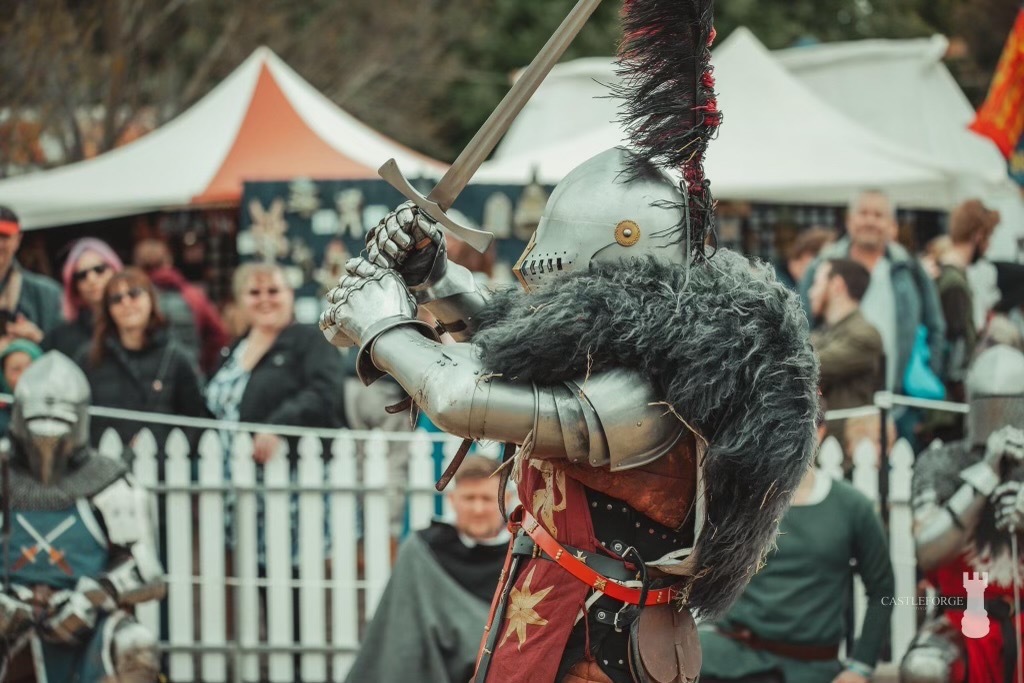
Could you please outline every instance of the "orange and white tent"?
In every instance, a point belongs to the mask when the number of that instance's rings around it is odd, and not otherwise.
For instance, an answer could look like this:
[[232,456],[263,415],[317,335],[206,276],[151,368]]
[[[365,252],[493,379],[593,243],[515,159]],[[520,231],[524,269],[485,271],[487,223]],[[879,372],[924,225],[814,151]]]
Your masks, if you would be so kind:
[[244,181],[304,179],[376,179],[376,169],[389,158],[395,158],[407,177],[439,177],[447,166],[399,144],[352,117],[321,94],[266,47],[261,47],[211,92],[185,112],[142,139],[89,160],[52,170],[0,181],[0,203],[16,210],[25,229],[80,223],[159,210],[238,204]]

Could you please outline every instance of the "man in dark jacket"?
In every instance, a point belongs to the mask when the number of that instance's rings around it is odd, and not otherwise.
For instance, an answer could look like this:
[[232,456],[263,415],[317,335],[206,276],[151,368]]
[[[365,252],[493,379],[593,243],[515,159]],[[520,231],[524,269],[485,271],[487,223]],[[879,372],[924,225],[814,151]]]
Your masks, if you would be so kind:
[[[885,360],[882,338],[873,325],[865,319],[860,309],[860,302],[870,283],[870,274],[863,266],[849,259],[834,259],[820,264],[809,293],[812,314],[824,324],[812,333],[812,344],[819,358],[821,373],[821,390],[827,404],[834,410],[872,405],[874,393],[884,388],[884,368]],[[845,444],[845,420],[837,420],[829,423],[829,430]]]
[[41,342],[44,335],[61,322],[61,288],[57,283],[47,277],[24,270],[17,261],[15,256],[20,246],[22,233],[17,215],[8,207],[0,206],[0,328],[0,337],[26,339],[37,344]]
[[183,274],[174,267],[171,253],[166,243],[155,239],[144,239],[135,246],[134,263],[145,271],[159,291],[161,309],[169,320],[174,337],[195,356],[200,368],[207,376],[214,370],[219,362],[219,351],[229,343],[229,335],[216,307],[201,289],[187,282]]
[[894,240],[897,230],[894,207],[888,197],[880,191],[869,191],[861,194],[850,206],[847,216],[847,237],[825,248],[804,275],[800,288],[805,307],[810,312],[809,291],[821,264],[829,259],[848,258],[862,264],[871,274],[871,281],[860,304],[864,317],[875,326],[881,336],[887,359],[886,387],[898,393],[903,390],[903,379],[912,354],[918,327],[922,325],[926,328],[932,368],[941,378],[945,325],[935,287],[917,260]]

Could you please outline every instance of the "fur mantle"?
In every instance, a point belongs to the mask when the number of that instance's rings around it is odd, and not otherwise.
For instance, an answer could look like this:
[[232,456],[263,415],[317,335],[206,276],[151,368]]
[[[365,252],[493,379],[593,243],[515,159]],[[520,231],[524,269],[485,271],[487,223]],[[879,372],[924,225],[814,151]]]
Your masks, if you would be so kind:
[[646,375],[668,403],[710,442],[704,466],[707,518],[695,550],[701,567],[689,597],[690,608],[703,617],[721,614],[741,592],[773,542],[778,523],[814,452],[819,367],[808,340],[807,322],[795,294],[776,282],[772,270],[725,249],[689,268],[648,259],[594,266],[535,293],[501,292],[478,317],[480,327],[473,340],[487,369],[513,381],[554,384],[617,367],[636,368]]

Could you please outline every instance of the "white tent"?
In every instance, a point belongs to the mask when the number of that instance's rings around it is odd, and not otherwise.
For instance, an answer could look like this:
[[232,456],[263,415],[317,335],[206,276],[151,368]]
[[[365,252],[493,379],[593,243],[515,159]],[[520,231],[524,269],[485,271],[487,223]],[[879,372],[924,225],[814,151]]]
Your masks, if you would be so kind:
[[[777,63],[750,31],[740,28],[713,52],[713,61],[724,122],[718,137],[710,144],[705,168],[717,198],[788,203],[845,203],[858,189],[877,186],[887,188],[901,205],[925,208],[947,208],[952,198],[954,171],[911,149],[889,142],[821,101]],[[536,172],[542,182],[557,182],[569,169],[605,148],[619,143],[623,136],[614,120],[617,108],[604,84],[617,82],[611,60],[588,60],[559,67],[559,72],[543,86],[510,131],[498,154],[477,174],[480,181],[522,182]],[[570,104],[554,95],[564,80],[576,81],[576,90],[603,96]],[[588,131],[576,122],[581,120],[594,124]]]
[[440,176],[445,166],[387,138],[347,114],[311,86],[267,48],[260,48],[203,99],[167,124],[135,142],[92,159],[52,170],[0,181],[0,204],[10,205],[20,216],[24,229],[69,224],[172,208],[238,204],[245,180],[282,180],[298,177],[336,179],[377,177],[376,168],[393,156],[408,176]]
[[560,144],[568,139],[599,130],[609,134],[609,129],[616,129],[620,100],[611,96],[611,85],[621,83],[616,75],[614,63],[608,57],[591,57],[577,59],[559,64],[551,71],[522,111],[493,154],[492,161],[498,161],[516,157],[527,151],[546,148]]
[[992,141],[969,130],[975,111],[942,61],[949,43],[942,35],[930,38],[910,40],[871,40],[822,44],[777,51],[773,53],[780,63],[824,101],[888,139],[916,150],[958,171],[957,198],[977,195],[1003,212],[1004,219],[994,239],[993,250],[1004,256],[1015,252],[1017,239],[1024,236],[1024,209],[1018,188],[1008,176],[1006,162]]

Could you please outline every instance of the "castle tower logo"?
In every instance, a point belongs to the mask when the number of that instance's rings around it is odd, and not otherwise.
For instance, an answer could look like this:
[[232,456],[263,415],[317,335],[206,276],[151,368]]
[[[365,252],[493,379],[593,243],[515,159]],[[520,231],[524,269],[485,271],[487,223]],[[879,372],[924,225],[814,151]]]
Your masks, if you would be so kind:
[[967,593],[967,604],[961,625],[962,632],[965,637],[975,639],[982,638],[988,635],[990,627],[989,620],[984,604],[984,591],[988,584],[989,575],[987,572],[977,573],[963,572],[963,585]]

